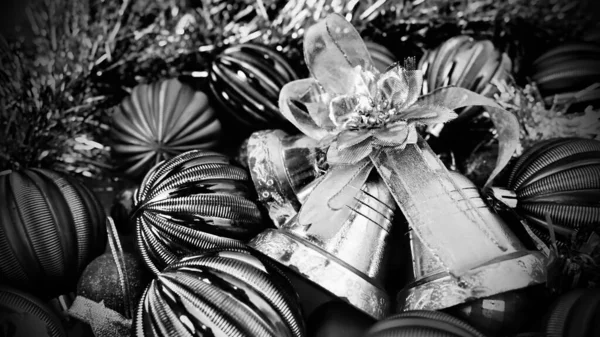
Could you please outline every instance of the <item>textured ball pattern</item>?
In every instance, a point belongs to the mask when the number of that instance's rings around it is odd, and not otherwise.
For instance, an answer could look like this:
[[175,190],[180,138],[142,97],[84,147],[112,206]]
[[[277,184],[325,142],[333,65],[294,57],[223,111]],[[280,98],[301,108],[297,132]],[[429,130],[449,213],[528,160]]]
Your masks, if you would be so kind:
[[559,297],[556,302],[552,305],[545,323],[545,336],[550,337],[565,337],[572,336],[585,337],[600,336],[600,289],[576,289]]
[[547,228],[546,213],[550,216],[558,241],[565,241],[576,231],[582,227],[600,223],[600,155],[600,141],[575,138],[554,139],[541,142],[527,150],[516,163],[510,175],[508,187],[517,193],[517,211],[527,219],[533,230],[540,238],[548,242],[550,238]]
[[180,262],[169,266],[152,281],[142,296],[134,322],[135,336],[140,337],[176,336],[185,337],[197,336],[298,337],[304,336],[304,329],[297,296],[283,273],[267,260],[243,249],[226,249],[183,258]]
[[244,241],[248,240],[264,229],[264,223],[253,192],[249,174],[244,170],[231,164],[226,156],[211,152],[198,150],[187,152],[156,166],[147,174],[134,197],[134,216],[136,220],[137,245],[147,266],[155,273],[184,255],[195,252],[214,248],[231,246],[242,247]]
[[[575,94],[580,91],[597,82],[600,75],[600,46],[594,43],[578,42],[573,42],[560,45],[549,50],[537,58],[532,65],[532,79],[537,85],[541,93],[548,100],[556,100],[563,103],[572,99]],[[591,103],[600,101],[600,89],[588,93],[578,97],[576,101],[579,102]]]
[[257,130],[282,128],[290,130],[295,129],[278,110],[279,93],[284,85],[297,79],[297,75],[282,55],[267,47],[256,44],[242,44],[226,48],[218,55],[212,64],[209,77],[210,87],[215,97],[231,118],[239,124],[246,127],[248,132]]
[[149,168],[161,161],[170,158],[187,151],[197,149],[214,149],[218,144],[221,132],[221,124],[209,103],[207,95],[201,92],[197,92],[175,79],[171,79],[149,84],[142,84],[135,87],[130,96],[125,99],[118,108],[113,117],[113,126],[111,132],[113,143],[112,149],[115,155],[122,165],[126,174],[136,177],[143,176]]
[[391,317],[376,323],[367,333],[364,337],[411,337],[415,336],[432,337],[483,337],[485,336],[468,324],[457,318],[445,313],[436,311],[409,311]]
[[0,286],[0,335],[7,337],[24,337],[28,336],[43,337],[66,337],[67,335],[58,316],[45,304],[40,300],[30,295],[14,289],[4,286]]
[[[424,73],[423,94],[427,94],[438,88],[446,86],[455,86],[462,87],[492,98],[498,89],[492,83],[497,80],[504,80],[509,77],[512,69],[512,63],[509,57],[495,48],[492,42],[488,40],[475,40],[468,36],[461,35],[451,38],[436,48],[426,52],[420,60],[419,67]],[[464,109],[455,120],[466,118],[482,109],[476,107]]]
[[93,194],[76,179],[49,170],[33,169],[8,173],[0,177],[0,282],[34,293],[42,297],[50,297],[58,295],[74,286],[80,274],[89,262],[104,251],[106,243],[106,218],[102,207]]

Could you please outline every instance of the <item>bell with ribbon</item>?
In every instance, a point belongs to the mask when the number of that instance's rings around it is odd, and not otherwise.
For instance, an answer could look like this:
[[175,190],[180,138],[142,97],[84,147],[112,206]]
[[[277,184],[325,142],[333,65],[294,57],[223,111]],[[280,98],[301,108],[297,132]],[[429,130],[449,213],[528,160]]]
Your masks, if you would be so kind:
[[[279,104],[282,114],[306,135],[317,141],[326,152],[328,172],[316,181],[297,215],[278,230],[266,230],[250,243],[257,249],[307,276],[313,281],[376,318],[386,316],[387,296],[375,286],[382,275],[373,263],[352,264],[364,260],[363,253],[378,262],[385,254],[385,243],[396,206],[403,213],[408,223],[415,247],[413,259],[431,262],[432,270],[445,275],[443,279],[451,288],[432,287],[416,301],[415,296],[408,294],[401,309],[419,309],[434,306],[433,302],[442,301],[447,289],[460,292],[455,301],[478,298],[544,281],[544,257],[537,253],[524,250],[505,226],[489,216],[488,211],[463,189],[416,131],[416,125],[432,125],[448,121],[457,116],[453,109],[476,105],[485,107],[496,127],[499,151],[496,166],[483,189],[488,188],[495,177],[507,164],[518,145],[519,125],[516,117],[500,107],[495,101],[466,89],[457,87],[443,87],[420,97],[424,74],[414,68],[414,60],[409,59],[403,67],[397,63],[381,73],[374,67],[368,50],[357,31],[341,16],[332,14],[306,31],[304,43],[304,56],[312,77],[287,83],[281,90]],[[427,283],[438,274],[422,277],[419,284]],[[504,268],[485,267],[500,263]],[[494,281],[489,284],[481,284],[484,279]],[[342,268],[337,273],[329,270],[335,268]],[[487,278],[479,276],[483,270]],[[312,257],[295,258],[304,255]]]
[[[450,172],[450,177],[460,190],[452,191],[451,195],[460,209],[466,208],[469,202],[474,207],[489,233],[489,240],[482,242],[488,245],[479,244],[479,253],[493,257],[485,264],[473,267],[459,277],[452,276],[438,258],[424,245],[422,240],[411,231],[409,236],[413,266],[413,277],[407,286],[397,294],[397,311],[420,310],[439,310],[452,307],[470,301],[524,288],[545,282],[546,278],[544,259],[541,253],[529,251],[496,213],[489,208],[479,194],[477,187],[467,177],[455,172]],[[470,229],[450,222],[448,226],[455,229],[463,238],[462,244],[466,246],[481,238],[474,228]],[[453,211],[450,207],[440,204],[439,209]],[[475,255],[471,259],[478,259]]]
[[286,266],[296,271],[307,279],[317,284],[337,297],[344,298],[352,305],[377,319],[385,317],[390,311],[390,301],[383,287],[387,254],[387,245],[396,207],[394,200],[380,177],[374,171],[363,186],[342,208],[334,210],[328,209],[313,209],[322,213],[317,220],[307,224],[301,222],[297,215],[277,230],[273,229],[266,230],[253,239],[249,245]]
[[308,191],[305,187],[324,173],[325,167],[323,167],[324,155],[317,146],[317,141],[304,135],[289,135],[281,130],[266,130],[253,133],[248,140],[246,149],[248,166],[259,200],[267,209],[271,218],[277,227],[281,226],[297,213],[301,205],[301,199],[306,197]]

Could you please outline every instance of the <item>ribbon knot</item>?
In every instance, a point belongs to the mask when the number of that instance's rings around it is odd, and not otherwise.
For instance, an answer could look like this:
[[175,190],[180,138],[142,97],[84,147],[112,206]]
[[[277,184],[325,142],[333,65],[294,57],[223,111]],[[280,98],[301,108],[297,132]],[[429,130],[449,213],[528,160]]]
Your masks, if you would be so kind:
[[401,150],[418,140],[416,124],[431,125],[444,123],[456,117],[455,109],[473,105],[481,105],[486,107],[497,129],[499,142],[499,153],[496,167],[487,182],[486,187],[508,162],[518,144],[518,122],[515,116],[504,110],[493,100],[463,88],[455,87],[440,88],[427,95],[419,96],[423,82],[423,74],[414,68],[414,59],[409,59],[404,68],[398,64],[390,66],[383,74],[374,68],[369,52],[357,31],[340,15],[332,14],[306,30],[304,45],[304,56],[312,77],[291,82],[284,86],[280,94],[279,107],[283,115],[301,131],[327,148],[327,161],[331,164],[331,168],[314,189],[299,213],[299,222],[309,224],[328,214],[322,208],[324,199],[331,210],[339,209],[352,199],[366,180],[373,167],[373,160],[381,150]]

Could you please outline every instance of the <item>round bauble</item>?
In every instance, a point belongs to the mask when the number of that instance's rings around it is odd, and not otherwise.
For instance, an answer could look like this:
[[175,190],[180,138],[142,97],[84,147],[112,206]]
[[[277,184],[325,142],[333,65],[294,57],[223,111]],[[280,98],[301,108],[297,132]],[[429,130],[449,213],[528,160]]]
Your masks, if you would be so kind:
[[541,142],[528,149],[519,159],[515,165],[509,177],[508,188],[516,193],[516,209],[527,221],[533,232],[546,242],[550,242],[550,237],[546,215],[550,217],[558,243],[569,242],[571,236],[580,228],[600,224],[600,141],[576,138],[565,138],[563,139],[553,139]]
[[284,85],[297,79],[297,75],[281,54],[265,46],[256,44],[240,44],[242,45],[231,46],[222,51],[213,61],[209,77],[210,87],[215,97],[228,114],[229,118],[245,128],[248,133],[254,130],[283,128],[289,130],[295,130],[292,126],[279,111],[278,107],[279,93]]
[[600,289],[576,289],[559,297],[556,302],[552,305],[545,323],[545,332],[547,337],[569,337],[571,336],[584,337],[600,336]]
[[11,285],[43,297],[54,297],[73,288],[82,271],[89,262],[104,251],[106,243],[106,219],[103,208],[91,192],[76,179],[53,171],[41,169],[33,169],[7,173],[0,176],[0,283]]
[[[575,94],[584,89],[597,82],[600,75],[600,46],[596,44],[587,42],[573,42],[563,44],[555,47],[549,50],[540,56],[533,62],[531,78],[537,85],[541,93],[549,102],[554,99],[553,95],[559,95],[556,97],[559,102],[565,102],[574,99]],[[600,91],[592,91],[590,94],[578,97],[575,101],[589,104],[600,101]]]
[[197,149],[214,149],[218,143],[221,132],[221,125],[205,94],[197,91],[175,79],[171,79],[149,84],[141,84],[133,88],[131,95],[124,100],[114,113],[111,134],[113,142],[112,149],[114,154],[122,165],[126,174],[135,177],[142,177],[149,168],[163,160],[168,159],[187,151]]
[[408,311],[377,322],[363,337],[408,337],[417,336],[440,337],[484,337],[484,335],[468,324],[457,318],[445,313],[436,311]]
[[265,228],[261,212],[258,207],[249,175],[245,170],[231,164],[228,157],[212,152],[198,150],[188,152],[155,166],[146,176],[134,196],[134,217],[136,221],[137,244],[147,266],[155,273],[185,254],[213,248],[230,246],[243,247],[243,242],[253,237]]
[[4,286],[0,286],[0,336],[7,337],[67,337],[67,334],[57,314],[47,305],[39,299],[15,289]]
[[133,318],[133,312],[146,286],[147,273],[142,262],[133,254],[125,251],[120,257],[116,257],[113,253],[107,252],[94,260],[87,266],[78,282],[77,289],[77,295],[99,303],[103,301],[105,306],[110,309],[119,313],[127,318]]
[[135,336],[140,337],[195,336],[300,337],[305,335],[297,296],[282,272],[265,258],[244,249],[223,249],[184,258],[179,262],[169,266],[152,281],[142,296],[134,322]]
[[382,45],[371,41],[365,41],[365,44],[371,56],[374,65],[376,69],[383,73],[392,65],[397,62],[396,58],[392,52]]
[[[435,49],[425,52],[419,63],[419,67],[423,72],[424,76],[423,87],[423,94],[427,94],[438,88],[446,86],[456,86],[465,88],[488,97],[493,97],[497,90],[493,83],[497,81],[509,79],[512,68],[512,63],[510,59],[505,53],[501,53],[490,40],[476,40],[468,36],[461,35],[452,38],[443,43]],[[456,120],[460,120],[468,117],[480,110],[479,108],[467,108],[460,113]]]

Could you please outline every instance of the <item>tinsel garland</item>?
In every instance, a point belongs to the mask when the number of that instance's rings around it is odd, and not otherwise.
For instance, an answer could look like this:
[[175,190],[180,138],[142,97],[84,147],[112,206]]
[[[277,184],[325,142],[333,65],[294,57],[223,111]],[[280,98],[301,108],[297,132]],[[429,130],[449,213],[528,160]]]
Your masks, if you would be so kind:
[[395,47],[397,56],[419,56],[420,49],[431,47],[449,36],[464,33],[493,37],[511,51],[517,64],[535,56],[527,48],[527,43],[534,40],[549,44],[574,37],[593,25],[593,20],[586,19],[593,1],[581,1],[578,6],[567,0],[511,0],[503,1],[481,0],[381,0],[377,1],[335,0],[261,0],[257,1],[191,0],[163,0],[150,2],[139,0],[31,0],[23,10],[7,11],[16,23],[0,42],[2,69],[0,73],[0,170],[22,167],[50,167],[95,178],[114,174],[104,136],[112,107],[119,103],[133,86],[169,77],[184,75],[193,78],[204,77],[213,54],[224,45],[253,41],[272,45],[287,55],[298,69],[302,69],[301,44],[304,29],[328,13],[337,12],[350,19],[363,35]]

